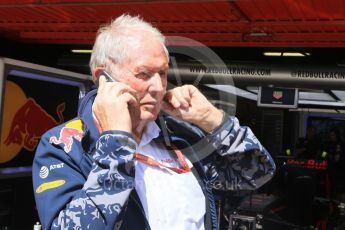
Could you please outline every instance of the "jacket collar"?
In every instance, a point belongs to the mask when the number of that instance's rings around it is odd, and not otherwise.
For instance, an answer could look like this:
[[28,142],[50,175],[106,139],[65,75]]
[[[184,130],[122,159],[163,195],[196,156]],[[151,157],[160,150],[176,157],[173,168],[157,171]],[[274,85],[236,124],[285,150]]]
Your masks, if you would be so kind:
[[83,98],[80,104],[78,112],[78,117],[83,121],[84,125],[84,137],[82,143],[83,147],[87,153],[92,153],[95,147],[97,141],[100,135],[100,134],[94,122],[92,114],[92,105],[97,93],[97,90],[92,90]]

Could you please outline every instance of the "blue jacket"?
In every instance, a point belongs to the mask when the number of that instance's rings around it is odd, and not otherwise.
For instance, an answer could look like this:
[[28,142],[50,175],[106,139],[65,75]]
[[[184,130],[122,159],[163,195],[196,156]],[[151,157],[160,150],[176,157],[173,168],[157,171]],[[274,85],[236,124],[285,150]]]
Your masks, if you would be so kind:
[[[36,153],[33,165],[33,186],[38,210],[43,229],[131,229],[135,230],[150,229],[140,202],[134,188],[134,173],[133,154],[137,145],[130,133],[119,131],[107,131],[100,134],[95,125],[92,116],[92,104],[97,92],[92,91],[85,96],[81,103],[78,117],[46,132],[42,137]],[[167,117],[163,118],[169,135],[169,141],[161,135],[156,141],[173,142],[193,163],[193,172],[202,188],[206,198],[205,229],[217,229],[216,211],[212,194],[212,187],[224,190],[252,190],[258,188],[272,178],[275,170],[275,165],[271,157],[265,149],[259,142],[248,127],[241,127],[237,119],[229,116],[222,123],[213,133],[207,135],[195,126]]]

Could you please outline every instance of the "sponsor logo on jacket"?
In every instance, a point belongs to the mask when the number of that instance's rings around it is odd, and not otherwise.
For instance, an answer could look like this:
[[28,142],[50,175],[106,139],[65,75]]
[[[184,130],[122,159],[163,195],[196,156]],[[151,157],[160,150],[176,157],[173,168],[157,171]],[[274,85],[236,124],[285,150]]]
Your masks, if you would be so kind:
[[49,166],[49,168],[46,166],[42,166],[40,170],[39,175],[42,179],[47,178],[49,174],[49,172],[55,169],[59,169],[64,167],[64,163],[60,163],[58,164],[54,164]]
[[52,181],[43,183],[37,187],[36,192],[37,193],[41,193],[47,190],[59,187],[65,184],[65,180],[56,180]]
[[74,140],[81,141],[84,134],[83,127],[83,123],[82,121],[78,119],[79,120],[74,120],[70,122],[69,122],[61,129],[59,137],[54,136],[50,137],[50,143],[56,144],[57,145],[62,144],[65,152],[68,153],[71,151],[73,144]]

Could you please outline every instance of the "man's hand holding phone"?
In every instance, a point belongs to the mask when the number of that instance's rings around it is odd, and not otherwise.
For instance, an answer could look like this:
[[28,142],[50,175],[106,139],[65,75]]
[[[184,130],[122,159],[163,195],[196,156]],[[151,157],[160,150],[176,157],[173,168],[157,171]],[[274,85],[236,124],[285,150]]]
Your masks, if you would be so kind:
[[[123,83],[119,82],[111,82],[101,73],[98,79],[98,83],[99,83],[97,95],[93,105],[93,112],[97,119],[102,130],[102,131],[113,130],[119,130],[128,132],[132,133],[132,129],[133,119],[137,116],[138,104],[137,98],[135,97],[136,91],[127,85]],[[111,79],[115,80],[114,78]]]
[[111,75],[111,74],[104,70],[102,70],[97,78],[95,82],[96,87],[98,88],[99,86],[99,82],[100,76],[104,76],[107,82],[119,82],[112,76]]

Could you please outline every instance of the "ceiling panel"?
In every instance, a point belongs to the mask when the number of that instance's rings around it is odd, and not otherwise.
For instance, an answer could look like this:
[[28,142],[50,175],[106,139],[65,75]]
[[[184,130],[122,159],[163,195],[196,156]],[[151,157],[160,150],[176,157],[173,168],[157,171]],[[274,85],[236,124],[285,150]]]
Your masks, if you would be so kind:
[[[191,38],[210,46],[231,47],[244,47],[248,46],[261,47],[345,47],[345,0],[247,0],[225,1],[143,1],[75,0],[71,1],[63,0],[0,0],[0,37],[23,42],[59,44],[92,44],[98,27],[124,13],[135,15],[141,15],[144,19],[153,23],[166,35],[182,36]],[[175,40],[169,39],[170,44],[188,45]]]

